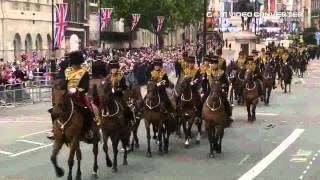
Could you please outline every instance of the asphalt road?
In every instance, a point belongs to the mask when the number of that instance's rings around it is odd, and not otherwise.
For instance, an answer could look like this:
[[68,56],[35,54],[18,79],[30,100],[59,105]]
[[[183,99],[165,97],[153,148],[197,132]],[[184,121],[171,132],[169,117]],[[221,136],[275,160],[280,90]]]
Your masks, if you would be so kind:
[[[253,123],[247,123],[245,107],[241,106],[234,106],[233,117],[235,121],[230,129],[226,129],[222,149],[223,153],[212,159],[208,158],[209,147],[206,136],[203,136],[199,146],[192,140],[190,149],[185,149],[183,140],[171,135],[169,154],[161,156],[157,154],[156,143],[152,146],[153,157],[148,159],[145,155],[146,151],[146,137],[143,122],[139,128],[140,149],[128,155],[128,166],[122,166],[122,154],[118,157],[119,162],[118,173],[113,173],[105,164],[105,158],[101,144],[99,148],[99,167],[98,174],[100,179],[125,180],[234,180],[248,180],[252,179],[261,180],[320,180],[320,142],[318,138],[320,129],[320,114],[319,107],[320,97],[319,93],[320,83],[320,61],[312,61],[304,79],[295,78],[292,87],[292,93],[284,94],[279,88],[272,92],[270,106],[264,106],[261,102],[257,109],[257,121]],[[0,109],[0,179],[17,180],[52,180],[57,179],[49,159],[52,148],[51,141],[46,139],[46,133],[50,128],[50,119],[46,111],[50,106],[50,102],[41,104],[31,105],[4,110]],[[81,147],[83,154],[82,171],[83,179],[90,179],[91,175],[93,162],[92,147],[83,143]],[[59,155],[59,164],[67,171],[68,148],[64,146],[62,151]],[[75,175],[76,165],[74,169]]]

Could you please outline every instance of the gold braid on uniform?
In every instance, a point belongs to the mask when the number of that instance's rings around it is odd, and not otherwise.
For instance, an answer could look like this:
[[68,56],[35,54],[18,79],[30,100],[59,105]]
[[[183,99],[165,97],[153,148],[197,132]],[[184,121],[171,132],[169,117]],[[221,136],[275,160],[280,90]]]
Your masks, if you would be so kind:
[[79,69],[75,69],[71,67],[68,67],[65,71],[66,79],[68,82],[68,88],[75,88],[80,92],[85,90],[81,88],[78,88],[78,86],[82,78],[86,72],[88,72],[86,68],[82,67]]
[[117,84],[116,83],[120,82],[123,77],[124,76],[120,73],[115,73],[117,74],[111,74],[108,76],[108,80],[109,78],[111,82],[113,87]]
[[152,80],[156,81],[157,82],[163,81],[162,80],[164,73],[162,68],[161,70],[157,71],[158,70],[154,70],[151,72],[151,76]]

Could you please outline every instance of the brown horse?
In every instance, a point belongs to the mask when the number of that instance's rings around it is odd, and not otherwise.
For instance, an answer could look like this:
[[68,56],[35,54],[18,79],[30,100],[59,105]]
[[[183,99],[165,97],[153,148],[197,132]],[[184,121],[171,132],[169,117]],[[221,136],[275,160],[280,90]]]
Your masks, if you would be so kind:
[[233,101],[234,99],[237,100],[238,106],[240,103],[241,105],[243,101],[241,93],[241,90],[244,84],[245,80],[245,70],[243,69],[238,70],[240,71],[234,71],[233,77],[234,76],[231,80],[231,84],[232,84],[230,92],[230,101],[233,105]]
[[175,130],[175,123],[171,118],[169,113],[166,113],[162,112],[161,107],[161,103],[162,103],[157,85],[157,83],[153,81],[149,81],[147,87],[147,94],[144,100],[143,116],[145,120],[145,125],[147,136],[147,157],[152,157],[152,155],[150,145],[150,137],[151,139],[150,130],[150,126],[152,123],[153,129],[157,130],[158,134],[159,150],[159,154],[161,155],[163,151],[162,142],[162,137],[164,141],[164,152],[168,154],[169,141],[169,137],[171,133]]
[[[284,93],[287,93],[287,86],[289,86],[289,92],[291,92],[291,84],[293,72],[289,64],[284,64],[281,68],[281,77],[282,75],[281,85],[282,87],[282,84],[284,84]],[[283,80],[283,83],[282,82]]]
[[132,116],[130,125],[131,135],[132,135],[129,152],[134,150],[134,146],[135,148],[139,148],[139,139],[137,134],[141,119],[142,110],[143,106],[143,99],[140,90],[140,86],[129,86],[129,87],[124,93],[124,97],[123,97],[127,105],[130,109],[132,113]]
[[125,117],[125,109],[115,96],[112,90],[112,86],[111,82],[107,81],[102,81],[102,87],[103,93],[100,106],[101,108],[101,128],[103,135],[103,139],[104,143],[103,148],[105,152],[106,156],[106,163],[109,168],[111,164],[110,158],[108,154],[108,141],[109,137],[111,138],[114,156],[112,165],[113,169],[113,173],[117,171],[117,165],[118,145],[121,140],[124,150],[124,154],[123,165],[127,165],[127,147],[129,146],[130,132],[129,123]]
[[271,66],[266,66],[263,74],[263,88],[264,88],[263,92],[264,96],[264,101],[265,105],[269,105],[269,103],[271,92],[273,88],[273,73],[271,68],[269,67]]
[[213,82],[211,85],[211,89],[210,93],[205,102],[203,105],[202,112],[202,117],[205,122],[207,131],[208,131],[208,136],[210,151],[210,155],[209,153],[210,158],[214,158],[214,154],[213,150],[214,150],[218,153],[222,153],[221,152],[222,139],[224,135],[224,130],[227,126],[227,124],[226,120],[227,116],[224,105],[223,106],[222,99],[222,87],[220,83],[218,82]]
[[247,71],[246,74],[246,78],[245,85],[243,91],[243,96],[247,109],[248,117],[248,121],[255,121],[256,119],[256,112],[255,112],[257,104],[258,104],[259,100],[258,82],[255,81],[253,75],[254,74],[250,71]]
[[188,149],[191,138],[191,132],[192,126],[196,119],[197,117],[199,121],[197,124],[198,128],[198,133],[197,137],[196,142],[199,143],[201,138],[201,129],[202,125],[201,114],[201,97],[196,86],[192,87],[190,83],[191,83],[192,79],[191,77],[184,77],[182,81],[181,82],[181,95],[177,96],[181,98],[177,106],[177,114],[179,118],[179,122],[182,124],[184,133],[185,135],[185,147]]
[[[84,141],[84,135],[85,133],[84,124],[86,120],[83,111],[82,107],[79,107],[73,97],[69,96],[67,92],[67,84],[65,80],[60,79],[54,81],[53,93],[55,104],[52,113],[53,116],[57,117],[54,121],[53,127],[54,139],[54,144],[53,151],[51,156],[51,160],[54,166],[56,173],[57,177],[62,177],[64,174],[64,170],[58,165],[57,160],[57,156],[64,143],[70,148],[70,151],[68,161],[69,169],[68,180],[72,180],[72,170],[74,163],[74,157],[75,153],[78,162],[78,166],[76,179],[81,179],[81,164],[82,156],[79,144],[80,144],[80,141]],[[98,166],[97,162],[98,150],[98,144],[100,140],[99,130],[94,122],[92,123],[93,137],[92,141],[93,147],[94,159],[93,174],[92,174],[94,178],[97,178],[97,174]]]

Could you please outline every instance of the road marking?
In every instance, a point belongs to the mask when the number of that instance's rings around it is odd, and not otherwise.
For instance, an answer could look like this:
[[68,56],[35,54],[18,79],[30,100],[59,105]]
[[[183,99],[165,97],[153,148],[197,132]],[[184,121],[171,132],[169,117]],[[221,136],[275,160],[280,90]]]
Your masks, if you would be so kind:
[[260,112],[255,113],[258,115],[271,116],[277,116],[280,114],[274,113],[268,113]]
[[34,144],[39,145],[43,146],[41,145],[46,145],[46,144],[38,142],[26,140],[15,140],[19,142],[24,142]]
[[28,134],[21,136],[19,137],[22,138],[23,138],[35,135],[45,133],[51,130],[52,129],[49,129],[41,131]]
[[246,161],[249,159],[250,155],[247,154],[238,164],[238,166],[240,166]]
[[15,154],[10,152],[0,150],[0,154],[9,155]]
[[9,157],[14,157],[18,156],[31,152],[44,148],[48,147],[53,145],[53,143],[50,144],[38,147],[23,151],[22,152],[10,155]]
[[310,160],[309,165],[308,164],[306,168],[302,173],[302,175],[298,178],[301,180],[305,177],[303,176],[306,175],[308,171],[311,167],[313,163],[314,160],[315,162],[317,155],[318,157],[318,153],[316,153],[312,156],[314,157]]
[[239,180],[251,180],[255,178],[257,176],[269,165],[276,159],[301,135],[304,131],[304,129],[295,129],[285,140],[268,155],[252,168],[238,179]]
[[16,121],[12,120],[10,121],[0,121],[0,125],[2,123],[52,123],[48,121]]

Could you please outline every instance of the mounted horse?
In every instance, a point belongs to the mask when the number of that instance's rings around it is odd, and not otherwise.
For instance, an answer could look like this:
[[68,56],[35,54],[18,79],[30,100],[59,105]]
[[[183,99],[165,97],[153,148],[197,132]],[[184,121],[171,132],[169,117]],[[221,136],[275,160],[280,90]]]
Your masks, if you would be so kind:
[[255,81],[253,72],[249,71],[246,72],[246,77],[243,92],[243,96],[245,104],[246,104],[248,116],[248,121],[255,121],[256,119],[256,107],[259,101],[259,91],[258,87],[259,85],[257,81]]
[[179,123],[180,121],[178,128],[180,128],[180,123],[182,124],[184,133],[185,135],[185,147],[189,147],[190,141],[192,136],[191,133],[192,126],[195,121],[198,120],[197,124],[198,128],[198,133],[196,141],[199,143],[201,138],[201,129],[202,125],[201,114],[201,97],[198,91],[198,85],[193,83],[193,78],[189,76],[182,77],[180,92],[181,90],[181,94],[177,94],[180,99],[177,105],[177,114],[179,118]]
[[[289,86],[289,92],[291,92],[291,84],[293,72],[290,65],[287,63],[288,64],[284,64],[281,69],[281,72],[282,80],[284,84],[284,93],[287,93],[287,86]],[[281,84],[282,86],[282,81]]]
[[64,143],[70,148],[70,151],[68,160],[69,170],[68,179],[71,180],[72,178],[72,170],[74,163],[74,157],[75,153],[78,162],[78,166],[76,179],[81,179],[81,164],[82,156],[80,148],[80,141],[84,141],[88,142],[85,137],[85,131],[87,131],[85,124],[91,122],[91,128],[93,132],[93,137],[89,143],[89,144],[93,144],[94,163],[93,168],[93,177],[97,178],[98,163],[97,165],[98,148],[98,144],[100,140],[99,130],[93,120],[89,120],[89,118],[93,118],[90,111],[79,104],[74,96],[68,94],[66,81],[62,79],[53,81],[53,97],[55,105],[53,109],[52,114],[55,118],[53,126],[54,140],[54,144],[51,159],[58,177],[62,177],[64,174],[64,170],[58,165],[57,160],[57,156]]
[[235,76],[231,82],[232,86],[231,85],[230,96],[230,101],[233,105],[233,99],[237,100],[238,105],[243,103],[242,90],[243,85],[244,87],[245,77],[245,69],[239,69],[239,71],[237,72],[235,72],[234,76]]
[[[130,132],[129,123],[130,123],[126,117],[125,108],[121,102],[117,99],[114,93],[111,82],[107,80],[102,82],[102,89],[103,93],[100,106],[101,110],[101,123],[100,127],[102,131],[104,143],[103,148],[105,152],[106,156],[106,162],[108,167],[113,167],[113,172],[117,172],[117,163],[118,145],[121,140],[124,150],[124,154],[123,165],[127,165],[127,149],[129,146]],[[111,138],[114,156],[113,161],[113,165],[108,154],[108,141],[109,137]]]
[[274,75],[272,67],[270,64],[267,64],[264,70],[263,75],[263,91],[264,101],[265,105],[268,105],[269,103],[271,92],[273,88],[273,81],[274,81],[273,77]]
[[240,84],[236,82],[237,80],[240,69],[238,65],[233,61],[232,60],[228,66],[227,65],[226,73],[228,76],[229,81],[231,85],[229,96],[230,103],[233,104],[235,98],[236,100],[239,96],[239,92],[236,92],[236,90],[238,87],[236,86]]
[[227,120],[226,122],[227,115],[223,102],[222,91],[222,87],[220,83],[216,81],[211,84],[211,90],[209,95],[205,101],[203,105],[202,112],[202,117],[205,122],[207,131],[208,131],[208,136],[210,151],[210,155],[209,155],[212,159],[214,156],[214,149],[217,153],[221,153],[221,149],[222,141],[224,134],[224,130],[227,126]]
[[[145,120],[145,125],[147,136],[147,157],[152,157],[152,155],[150,145],[150,137],[151,139],[150,130],[150,125],[152,125],[154,130],[158,132],[159,149],[159,153],[162,154],[163,150],[166,153],[168,153],[169,141],[170,134],[175,130],[175,123],[169,112],[165,109],[163,99],[160,95],[159,89],[156,82],[154,81],[149,81],[147,87],[147,95],[145,96],[144,101],[143,116]],[[162,138],[164,141],[164,150],[162,145]]]
[[140,92],[140,86],[132,86],[130,85],[125,91],[123,96],[124,100],[127,104],[127,105],[130,109],[132,113],[133,118],[132,116],[130,127],[132,137],[129,151],[133,151],[135,146],[135,148],[139,148],[139,139],[137,134],[141,119],[142,113],[143,103],[143,99]]

